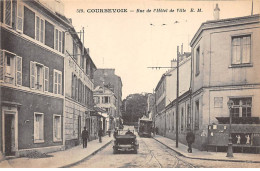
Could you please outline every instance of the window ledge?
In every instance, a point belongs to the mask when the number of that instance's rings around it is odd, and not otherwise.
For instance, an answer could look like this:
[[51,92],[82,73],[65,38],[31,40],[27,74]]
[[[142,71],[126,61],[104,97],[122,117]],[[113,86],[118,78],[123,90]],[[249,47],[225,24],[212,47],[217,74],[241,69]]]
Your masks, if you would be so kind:
[[54,139],[53,142],[62,142],[62,139]]
[[229,68],[235,68],[248,67],[253,67],[253,64],[239,64],[233,65],[235,64],[231,65],[230,64]]
[[34,143],[44,143],[44,140],[34,140]]

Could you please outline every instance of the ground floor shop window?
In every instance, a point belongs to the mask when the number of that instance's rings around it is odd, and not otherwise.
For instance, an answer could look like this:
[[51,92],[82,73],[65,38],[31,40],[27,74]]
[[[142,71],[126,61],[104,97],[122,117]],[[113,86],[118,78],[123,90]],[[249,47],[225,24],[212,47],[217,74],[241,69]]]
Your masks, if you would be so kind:
[[43,113],[39,113],[35,112],[34,115],[34,142],[37,143],[44,142],[44,115]]
[[199,101],[196,101],[195,104],[195,130],[198,130],[199,128]]
[[232,109],[231,108],[231,113],[232,117],[251,117],[252,100],[252,97],[245,97],[243,98],[230,98],[234,103],[234,105]]

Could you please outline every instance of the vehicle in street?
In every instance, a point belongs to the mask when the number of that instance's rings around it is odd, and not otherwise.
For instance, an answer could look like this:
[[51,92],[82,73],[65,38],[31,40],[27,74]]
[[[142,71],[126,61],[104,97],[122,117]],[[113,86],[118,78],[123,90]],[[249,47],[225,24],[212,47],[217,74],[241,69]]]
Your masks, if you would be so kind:
[[136,136],[134,133],[134,130],[130,131],[129,128],[126,132],[126,130],[118,130],[117,136],[116,134],[115,137],[113,148],[113,154],[117,154],[120,151],[133,151],[133,153],[137,154],[137,151],[139,147],[139,145],[137,141]]
[[148,119],[150,118],[146,118],[142,117],[144,118],[139,119],[138,126],[138,135],[141,137],[151,137],[151,133],[153,132],[152,129],[153,131],[152,127],[153,129],[153,124],[152,120]]

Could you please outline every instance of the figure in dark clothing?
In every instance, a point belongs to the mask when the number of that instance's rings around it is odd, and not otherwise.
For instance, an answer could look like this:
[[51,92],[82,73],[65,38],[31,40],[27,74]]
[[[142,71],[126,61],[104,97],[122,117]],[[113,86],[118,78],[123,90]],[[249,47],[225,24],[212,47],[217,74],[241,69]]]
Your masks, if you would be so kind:
[[155,131],[158,136],[159,129],[158,131],[158,127],[157,128],[156,126]]
[[109,128],[108,132],[109,138],[111,135],[111,130]]
[[83,144],[83,148],[87,148],[87,143],[89,136],[89,134],[87,130],[86,131],[86,127],[84,127],[84,130],[82,132],[82,138]]
[[124,134],[127,135],[133,135],[133,134],[128,128],[128,131]]
[[186,150],[190,153],[192,153],[192,142],[193,144],[195,140],[195,136],[194,133],[190,130],[189,130],[186,136],[186,140],[188,144],[188,150]]
[[102,137],[103,133],[102,129],[99,129],[98,134],[100,144],[102,141]]
[[114,136],[115,139],[118,134],[118,130],[116,128],[114,131],[113,137]]

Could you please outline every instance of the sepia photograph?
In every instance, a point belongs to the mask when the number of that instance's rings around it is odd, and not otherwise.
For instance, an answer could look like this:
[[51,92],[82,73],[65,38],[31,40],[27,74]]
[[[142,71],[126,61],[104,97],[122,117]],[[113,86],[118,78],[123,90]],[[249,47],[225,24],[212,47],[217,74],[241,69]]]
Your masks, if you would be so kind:
[[0,0],[0,168],[157,168],[260,168],[260,74],[260,10],[260,0]]

